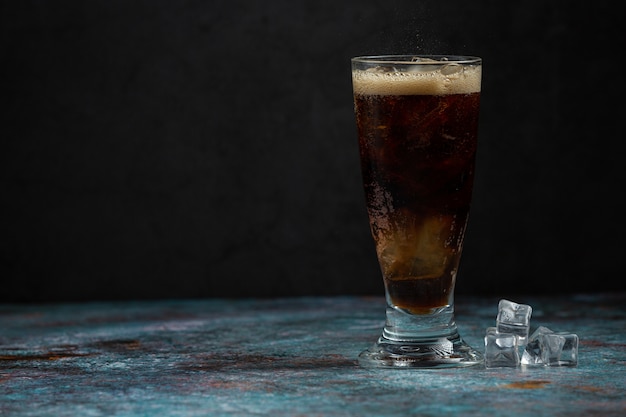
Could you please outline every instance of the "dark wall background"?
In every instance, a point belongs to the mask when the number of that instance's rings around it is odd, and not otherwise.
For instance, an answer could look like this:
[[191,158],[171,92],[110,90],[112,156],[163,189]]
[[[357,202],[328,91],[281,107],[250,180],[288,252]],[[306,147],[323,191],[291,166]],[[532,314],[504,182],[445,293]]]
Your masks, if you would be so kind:
[[352,106],[349,59],[353,55],[387,53],[447,53],[480,55],[484,60],[481,131],[474,203],[457,290],[465,294],[509,294],[623,290],[624,218],[624,66],[613,58],[624,46],[623,18],[610,1],[381,1],[257,0],[197,1],[24,1],[0,2],[0,42],[1,134],[0,301],[44,301],[128,298],[358,294],[382,294],[382,284],[368,227],[362,192]]

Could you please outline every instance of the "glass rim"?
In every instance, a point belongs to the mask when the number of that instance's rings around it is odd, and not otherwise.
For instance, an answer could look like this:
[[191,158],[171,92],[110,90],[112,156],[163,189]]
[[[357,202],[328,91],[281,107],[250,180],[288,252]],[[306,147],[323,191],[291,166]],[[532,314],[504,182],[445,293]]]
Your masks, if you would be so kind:
[[[476,56],[456,55],[430,54],[404,54],[402,55],[373,55],[357,56],[350,59],[354,63],[384,65],[445,65],[453,63],[456,64],[482,64],[482,58]],[[426,61],[418,61],[421,58],[429,59]]]

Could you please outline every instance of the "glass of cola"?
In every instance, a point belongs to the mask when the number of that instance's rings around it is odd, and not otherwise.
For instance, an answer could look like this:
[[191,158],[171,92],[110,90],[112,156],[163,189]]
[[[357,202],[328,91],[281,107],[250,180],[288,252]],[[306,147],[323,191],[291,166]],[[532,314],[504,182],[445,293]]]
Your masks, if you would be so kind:
[[362,366],[427,368],[471,366],[482,362],[482,356],[463,341],[459,334],[454,317],[454,291],[471,201],[477,143],[482,62],[481,58],[462,56],[358,56],[351,60],[353,88],[362,175],[370,226],[384,283],[387,304],[385,325],[378,342],[358,356]]

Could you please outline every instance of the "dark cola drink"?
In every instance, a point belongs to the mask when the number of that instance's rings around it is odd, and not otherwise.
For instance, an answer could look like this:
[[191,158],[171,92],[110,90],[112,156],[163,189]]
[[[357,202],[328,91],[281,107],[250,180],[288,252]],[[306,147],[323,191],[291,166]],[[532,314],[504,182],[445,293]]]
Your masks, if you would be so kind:
[[470,206],[477,141],[481,66],[442,65],[438,64],[407,72],[385,68],[353,69],[354,98],[364,187],[371,229],[385,285],[387,299],[390,306],[412,314],[431,314],[452,304],[455,283]]

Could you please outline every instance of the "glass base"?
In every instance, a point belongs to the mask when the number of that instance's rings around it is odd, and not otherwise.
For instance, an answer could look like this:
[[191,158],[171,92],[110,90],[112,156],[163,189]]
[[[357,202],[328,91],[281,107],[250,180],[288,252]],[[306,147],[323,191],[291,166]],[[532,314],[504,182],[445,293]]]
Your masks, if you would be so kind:
[[459,333],[447,337],[407,341],[394,341],[381,336],[375,345],[359,354],[359,365],[366,367],[397,368],[438,368],[465,367],[477,365],[483,363],[483,357],[481,353],[475,350],[462,340]]

